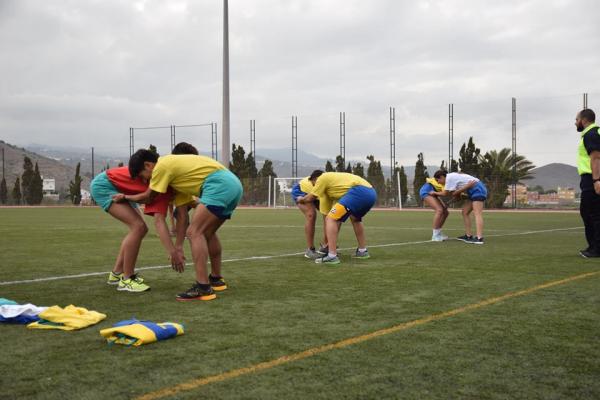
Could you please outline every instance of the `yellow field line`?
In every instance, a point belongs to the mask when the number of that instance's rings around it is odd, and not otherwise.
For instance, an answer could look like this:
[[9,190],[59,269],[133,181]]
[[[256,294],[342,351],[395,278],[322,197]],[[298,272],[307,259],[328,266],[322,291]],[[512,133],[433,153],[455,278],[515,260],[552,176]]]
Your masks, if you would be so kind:
[[329,344],[309,349],[304,351],[246,367],[233,370],[211,376],[198,378],[170,387],[151,392],[136,398],[138,400],[153,400],[175,395],[183,391],[189,391],[213,383],[229,380],[241,376],[273,368],[284,364],[314,356],[331,350],[343,348],[382,336],[387,335],[446,318],[494,304],[509,299],[529,294],[543,289],[568,283],[577,280],[586,278],[600,274],[600,271],[572,276],[564,279],[553,281],[526,289],[495,297],[441,313],[432,315],[362,335],[353,337]]

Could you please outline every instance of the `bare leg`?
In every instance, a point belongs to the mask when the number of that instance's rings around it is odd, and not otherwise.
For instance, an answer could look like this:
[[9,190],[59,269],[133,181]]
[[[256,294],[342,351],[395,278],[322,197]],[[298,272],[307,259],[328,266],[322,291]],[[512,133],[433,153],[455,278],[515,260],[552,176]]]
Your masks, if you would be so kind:
[[472,228],[471,223],[470,214],[473,209],[473,205],[471,201],[469,200],[465,200],[465,203],[462,210],[462,215],[464,223],[465,229],[465,234],[468,236],[472,236]]
[[[214,235],[217,230],[224,222],[208,210],[203,204],[199,204],[195,212],[189,227],[188,226],[187,234],[190,240],[193,259],[195,265],[196,281],[202,284],[208,284],[207,260],[209,255],[209,247],[208,243],[212,240]],[[220,249],[215,246],[215,252],[214,257],[218,257],[219,261],[221,256]],[[219,274],[220,272],[220,262],[219,264]]]
[[[122,241],[120,250],[117,258],[116,267],[121,264],[125,280],[134,274],[135,266],[142,240],[147,233],[148,229],[144,221],[138,211],[133,208],[129,203],[113,203],[109,209],[109,214],[120,221],[127,225],[129,229],[128,233]],[[122,258],[122,263],[119,262],[119,258]]]
[[326,217],[325,222],[325,226],[327,237],[327,241],[329,248],[329,254],[337,254],[337,240],[339,231],[341,227],[341,222],[338,221],[329,217]]
[[433,196],[428,196],[423,199],[425,204],[434,210],[433,229],[441,229],[446,218],[448,213],[447,209],[443,205],[440,200]]
[[483,220],[483,212],[484,202],[480,201],[473,201],[472,204],[473,213],[475,217],[477,237],[479,238],[483,238],[484,221]]
[[211,272],[212,276],[217,277],[221,277],[221,266],[222,248],[218,237],[216,231],[208,241],[208,248],[209,256],[211,264]]
[[314,248],[315,222],[316,222],[316,210],[314,204],[306,204],[298,203],[297,205],[298,207],[304,215],[305,219],[304,229],[307,247],[308,249]]
[[329,246],[328,245],[327,235],[325,227],[326,221],[326,215],[322,214],[323,220],[323,236],[321,244],[321,246],[325,247]]
[[123,252],[123,247],[121,246],[119,250],[119,254],[118,255],[114,266],[112,270],[114,274],[119,274],[123,272],[123,263],[124,259]]
[[363,223],[355,218],[355,217],[351,215],[350,217],[355,234],[358,244],[358,248],[364,249],[367,246]]

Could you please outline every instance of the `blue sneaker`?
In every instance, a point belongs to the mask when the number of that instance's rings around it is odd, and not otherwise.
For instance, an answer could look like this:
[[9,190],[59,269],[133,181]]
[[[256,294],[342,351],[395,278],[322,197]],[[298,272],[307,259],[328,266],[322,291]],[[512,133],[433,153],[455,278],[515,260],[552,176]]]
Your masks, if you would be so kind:
[[328,255],[327,255],[320,258],[317,258],[314,263],[321,264],[336,265],[341,263],[337,255],[332,257],[331,257]]

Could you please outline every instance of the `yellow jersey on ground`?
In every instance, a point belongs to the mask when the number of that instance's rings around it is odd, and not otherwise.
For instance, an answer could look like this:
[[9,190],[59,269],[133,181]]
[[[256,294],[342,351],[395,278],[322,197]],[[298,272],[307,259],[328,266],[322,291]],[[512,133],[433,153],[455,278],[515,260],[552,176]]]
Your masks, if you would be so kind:
[[179,206],[192,202],[194,196],[199,196],[201,189],[206,178],[215,171],[227,169],[221,163],[209,157],[196,155],[167,155],[159,158],[153,170],[149,186],[151,190],[160,193],[165,193],[169,186],[175,191],[175,196],[174,205]]

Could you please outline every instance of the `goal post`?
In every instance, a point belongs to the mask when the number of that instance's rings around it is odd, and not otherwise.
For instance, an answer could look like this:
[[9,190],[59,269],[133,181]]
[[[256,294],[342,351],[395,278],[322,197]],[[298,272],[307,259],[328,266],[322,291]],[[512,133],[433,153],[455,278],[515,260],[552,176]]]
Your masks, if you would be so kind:
[[285,178],[273,178],[273,184],[272,189],[273,193],[272,198],[273,198],[272,205],[273,208],[284,208],[295,207],[295,204],[292,199],[291,196],[292,189],[296,183],[298,183],[302,178],[283,177]]

